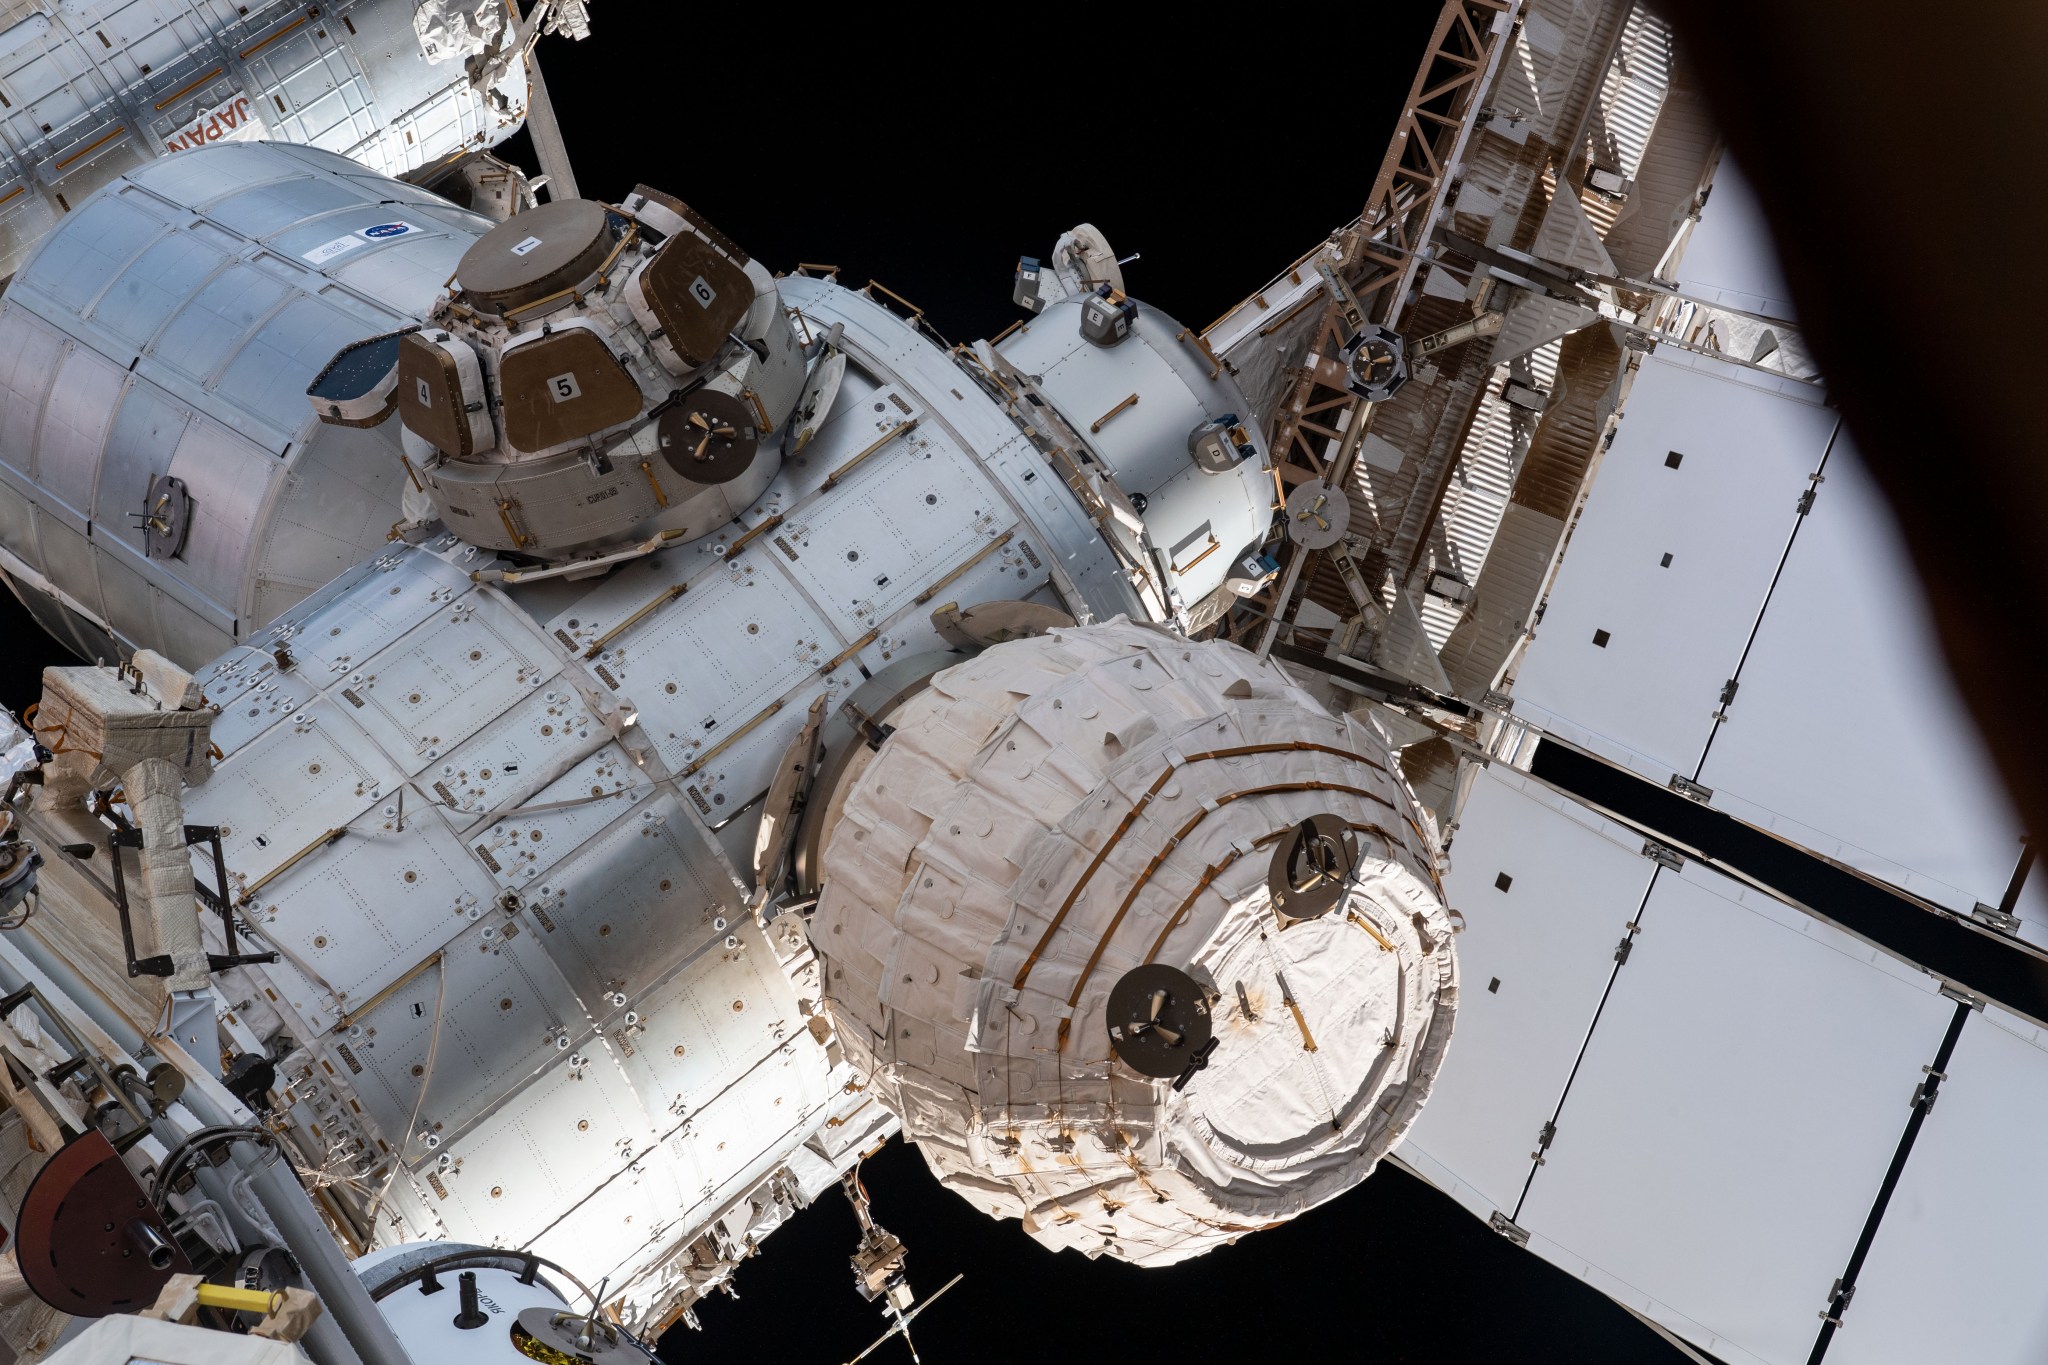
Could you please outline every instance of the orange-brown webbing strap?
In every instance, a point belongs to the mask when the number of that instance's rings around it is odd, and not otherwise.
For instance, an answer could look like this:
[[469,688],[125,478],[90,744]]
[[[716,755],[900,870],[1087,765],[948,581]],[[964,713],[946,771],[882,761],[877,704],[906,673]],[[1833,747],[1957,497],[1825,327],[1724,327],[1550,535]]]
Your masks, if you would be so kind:
[[1021,989],[1074,905],[1107,857],[1179,768],[1205,761],[1270,753],[1295,752],[1318,752],[1361,763],[1383,773],[1388,772],[1385,767],[1369,757],[1333,747],[1301,741],[1287,743],[1241,746],[1187,755],[1179,765],[1169,765],[1140,797],[1094,856],[1026,958],[1013,982],[1013,989]]
[[[1377,801],[1391,809],[1394,805],[1376,793],[1346,785],[1313,781],[1298,783],[1278,784],[1227,793],[1214,798],[1180,827],[1162,850],[1153,857],[1124,898],[1078,977],[1068,1001],[1068,1015],[1062,1019],[1059,1032],[1059,1048],[1063,1050],[1073,1009],[1077,1004],[1086,983],[1125,916],[1156,870],[1183,840],[1213,812],[1242,799],[1307,791],[1337,791]],[[1266,843],[1279,836],[1267,837]]]
[[[1207,868],[1196,887],[1176,910],[1153,943],[1144,961],[1148,963],[1156,959],[1170,936],[1183,922],[1196,902],[1218,876],[1239,858],[1239,851],[1234,848],[1223,858]],[[1268,846],[1295,829],[1296,825],[1289,825],[1254,842],[1253,848]],[[1373,833],[1385,839],[1387,832],[1379,826],[1367,823],[1345,822],[1349,829]]]

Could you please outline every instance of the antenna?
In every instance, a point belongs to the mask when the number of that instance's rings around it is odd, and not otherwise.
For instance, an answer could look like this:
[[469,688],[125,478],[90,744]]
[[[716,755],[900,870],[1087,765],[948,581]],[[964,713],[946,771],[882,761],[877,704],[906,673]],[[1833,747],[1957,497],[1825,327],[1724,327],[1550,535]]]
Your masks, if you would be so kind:
[[887,1330],[847,1365],[864,1360],[892,1336],[901,1335],[915,1365],[922,1363],[908,1329],[910,1322],[963,1278],[960,1273],[922,1303],[917,1305],[904,1268],[908,1252],[900,1240],[877,1223],[871,1213],[869,1197],[859,1177],[859,1163],[842,1178],[842,1185],[863,1230],[860,1244],[851,1260],[858,1292],[868,1301],[883,1300],[885,1311],[893,1320]]
[[918,1354],[908,1332],[908,1324],[964,1278],[964,1273],[957,1273],[954,1277],[931,1296],[905,1313],[895,1313],[897,1320],[890,1328],[850,1361],[846,1365],[857,1365],[892,1336],[901,1333],[914,1361],[921,1365],[921,1358]]

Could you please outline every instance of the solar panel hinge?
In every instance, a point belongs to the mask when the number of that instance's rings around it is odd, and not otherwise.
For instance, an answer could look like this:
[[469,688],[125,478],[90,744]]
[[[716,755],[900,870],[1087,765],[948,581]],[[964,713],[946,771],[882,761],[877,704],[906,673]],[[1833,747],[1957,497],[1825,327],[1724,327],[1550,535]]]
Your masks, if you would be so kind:
[[1968,1006],[1971,1010],[1981,1012],[1987,1003],[1985,997],[1944,980],[1939,986],[1938,993],[1942,996]]
[[1810,488],[1801,493],[1796,509],[1796,514],[1802,516],[1810,513],[1815,501],[1816,489]]
[[1642,855],[1666,869],[1676,872],[1683,870],[1684,858],[1677,850],[1654,840],[1645,840],[1642,849]]
[[1739,681],[1731,677],[1724,685],[1720,694],[1720,705],[1724,708],[1731,704],[1739,689]]
[[1912,1107],[1921,1109],[1925,1112],[1930,1112],[1937,1098],[1940,1084],[1947,1079],[1946,1072],[1936,1070],[1931,1066],[1923,1065],[1922,1070],[1927,1078],[1916,1087],[1911,1103]]
[[1691,779],[1674,773],[1668,784],[1669,789],[1690,800],[1703,804],[1710,804],[1713,794],[1712,790]]
[[1538,1166],[1546,1164],[1547,1160],[1544,1154],[1553,1142],[1557,1129],[1554,1121],[1545,1121],[1539,1133],[1537,1149],[1531,1153],[1531,1159]]
[[1489,1224],[1493,1230],[1505,1237],[1518,1247],[1526,1247],[1529,1240],[1529,1233],[1506,1215],[1496,1210],[1489,1219]]
[[1619,942],[1614,954],[1614,960],[1617,966],[1625,965],[1632,951],[1633,938],[1625,935]]
[[1979,901],[1970,912],[1972,918],[1993,928],[2008,933],[2017,933],[2020,927],[2020,921],[2017,916],[2005,910]]

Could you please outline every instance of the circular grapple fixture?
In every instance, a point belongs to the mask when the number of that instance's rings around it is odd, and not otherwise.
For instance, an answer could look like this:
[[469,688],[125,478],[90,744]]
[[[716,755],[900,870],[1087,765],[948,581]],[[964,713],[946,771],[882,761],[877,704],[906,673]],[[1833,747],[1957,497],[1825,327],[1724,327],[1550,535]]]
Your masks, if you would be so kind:
[[100,1317],[119,1312],[138,1312],[150,1305],[173,1274],[191,1272],[192,1266],[119,1154],[102,1134],[93,1129],[65,1145],[39,1170],[22,1199],[17,1226],[15,1256],[27,1287],[44,1303],[76,1317]]
[[1141,965],[1124,974],[1112,989],[1105,1010],[1105,1020],[1114,1053],[1125,1064],[1145,1076],[1181,1081],[1205,1065],[1214,1041],[1210,1021],[1210,1001],[1201,986],[1184,972],[1161,963]]
[[1410,377],[1406,359],[1404,339],[1392,329],[1376,324],[1368,324],[1348,340],[1338,355],[1346,386],[1356,396],[1372,402],[1386,401],[1395,395]]
[[811,935],[826,963],[826,998],[847,1053],[947,1185],[993,1216],[1017,1217],[1043,1243],[1150,1264],[1174,1262],[1298,1214],[1360,1181],[1404,1132],[1425,1098],[1450,1032],[1456,971],[1431,822],[1404,782],[1385,736],[1367,721],[1331,715],[1279,668],[1227,643],[1200,643],[1121,620],[1003,643],[937,674],[869,717],[873,750],[825,781],[832,828]]
[[1350,878],[1358,863],[1357,835],[1343,819],[1331,814],[1320,814],[1307,819],[1289,835],[1276,842],[1268,875],[1268,890],[1277,915],[1289,922],[1313,919],[1329,913],[1342,902]]
[[1291,540],[1309,550],[1325,549],[1343,539],[1348,530],[1349,502],[1343,491],[1332,488],[1320,479],[1311,479],[1300,484],[1289,494],[1284,508],[1287,534]]
[[699,389],[663,411],[659,420],[659,439],[665,462],[676,474],[702,485],[719,485],[741,476],[753,461],[761,435],[758,415],[748,402],[718,390]]
[[400,1244],[374,1251],[353,1265],[387,1323],[416,1361],[441,1360],[480,1365],[517,1365],[526,1360],[549,1365],[644,1365],[652,1354],[610,1316],[586,1300],[582,1310],[572,1309],[562,1286],[573,1283],[558,1265],[529,1252],[503,1250],[450,1241]]

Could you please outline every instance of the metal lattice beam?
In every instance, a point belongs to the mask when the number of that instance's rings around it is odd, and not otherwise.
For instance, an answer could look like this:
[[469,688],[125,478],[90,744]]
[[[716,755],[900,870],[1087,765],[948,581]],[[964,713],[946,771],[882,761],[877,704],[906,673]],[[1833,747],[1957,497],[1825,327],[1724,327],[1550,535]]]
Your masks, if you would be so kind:
[[1288,400],[1274,414],[1269,446],[1276,460],[1320,474],[1333,423],[1307,423],[1307,415],[1356,405],[1342,385],[1334,363],[1335,352],[1350,331],[1369,320],[1395,326],[1442,198],[1442,191],[1468,127],[1497,41],[1496,18],[1519,10],[1519,0],[1446,0],[1370,189],[1361,218],[1342,234],[1338,270],[1343,288],[1328,289],[1308,360],[1296,373]]
[[[1370,321],[1398,327],[1426,244],[1444,202],[1444,192],[1472,129],[1479,94],[1489,80],[1500,44],[1522,0],[1446,0],[1367,196],[1363,215],[1340,235],[1337,263],[1327,270],[1322,307],[1304,363],[1291,374],[1287,396],[1273,414],[1268,446],[1283,484],[1318,478],[1341,489],[1370,420],[1372,405],[1349,393],[1336,354],[1353,333]],[[1308,553],[1296,549],[1273,598],[1261,651],[1269,647],[1304,575]]]

